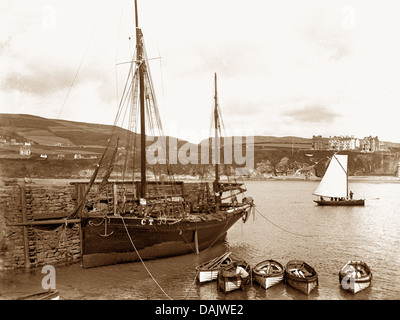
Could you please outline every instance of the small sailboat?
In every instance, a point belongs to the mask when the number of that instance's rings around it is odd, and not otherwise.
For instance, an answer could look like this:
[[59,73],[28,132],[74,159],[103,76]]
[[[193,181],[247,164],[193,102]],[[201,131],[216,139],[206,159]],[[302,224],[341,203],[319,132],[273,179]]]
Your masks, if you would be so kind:
[[334,154],[325,173],[325,174],[317,188],[313,194],[319,197],[319,199],[313,201],[322,206],[365,206],[365,199],[353,199],[353,192],[349,191],[348,182],[348,155],[340,155]]
[[197,278],[200,283],[210,281],[217,279],[219,270],[229,265],[233,262],[232,258],[230,256],[232,252],[227,252],[222,255],[213,259],[210,260],[196,267],[197,273]]
[[239,289],[244,290],[246,285],[251,283],[251,266],[245,261],[236,261],[231,264],[221,269],[218,274],[217,283],[218,289],[222,289],[225,293]]
[[318,277],[317,273],[314,268],[309,265],[303,261],[299,260],[292,260],[287,263],[285,270],[285,280],[289,285],[298,290],[308,295],[318,284]]
[[348,290],[354,294],[364,289],[365,289],[371,285],[372,277],[372,273],[369,267],[365,262],[361,261],[349,261],[343,266],[339,272],[339,281],[343,289]]
[[263,288],[267,289],[280,282],[284,279],[284,267],[278,262],[274,260],[264,260],[256,265],[253,269],[253,279],[263,287]]

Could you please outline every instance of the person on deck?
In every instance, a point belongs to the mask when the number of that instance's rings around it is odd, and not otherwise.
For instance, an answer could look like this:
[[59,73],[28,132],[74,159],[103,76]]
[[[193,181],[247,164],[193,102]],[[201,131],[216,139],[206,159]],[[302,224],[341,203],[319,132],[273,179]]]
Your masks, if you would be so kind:
[[349,194],[350,196],[350,200],[354,199],[353,198],[353,193],[351,190]]

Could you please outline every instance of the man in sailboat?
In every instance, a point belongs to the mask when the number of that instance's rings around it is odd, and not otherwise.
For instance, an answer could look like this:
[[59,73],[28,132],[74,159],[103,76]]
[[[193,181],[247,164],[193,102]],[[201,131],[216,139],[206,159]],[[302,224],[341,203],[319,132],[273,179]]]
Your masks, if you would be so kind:
[[353,198],[353,193],[354,192],[350,191],[349,196],[350,196],[350,200],[354,199]]

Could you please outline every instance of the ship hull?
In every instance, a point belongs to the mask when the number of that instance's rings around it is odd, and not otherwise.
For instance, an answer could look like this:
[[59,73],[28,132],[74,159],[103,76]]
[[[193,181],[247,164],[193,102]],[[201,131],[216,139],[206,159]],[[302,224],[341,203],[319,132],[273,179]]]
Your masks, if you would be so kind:
[[343,200],[339,201],[321,200],[314,200],[314,202],[321,206],[363,206],[365,205],[365,201],[364,199],[360,199],[358,200]]
[[109,216],[108,218],[100,217],[89,217],[82,225],[82,237],[83,267],[93,267],[128,262],[161,258],[193,253],[206,249],[217,242],[225,239],[228,229],[245,214],[247,210],[239,210],[223,218],[204,221],[192,221],[188,220],[172,221],[147,218]]

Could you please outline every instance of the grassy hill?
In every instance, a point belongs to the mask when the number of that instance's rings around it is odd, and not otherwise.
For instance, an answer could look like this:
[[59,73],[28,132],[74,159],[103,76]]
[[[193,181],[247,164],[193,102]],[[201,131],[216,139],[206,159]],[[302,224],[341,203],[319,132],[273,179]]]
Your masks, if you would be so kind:
[[[105,146],[113,126],[77,122],[61,120],[48,119],[36,116],[20,114],[0,114],[0,135],[16,139],[19,142],[32,142],[41,145],[54,145],[58,144],[66,146],[76,146],[80,145],[93,146]],[[119,134],[122,136],[124,129],[119,129]]]
[[[62,177],[81,176],[85,170],[94,168],[100,155],[103,153],[113,127],[108,125],[96,124],[50,119],[36,116],[21,114],[0,114],[0,177],[21,177],[25,176],[46,177]],[[265,175],[277,175],[295,171],[302,168],[313,167],[318,176],[323,175],[326,167],[327,160],[334,152],[329,150],[312,150],[312,139],[290,136],[284,137],[262,136],[254,136],[254,167],[256,174]],[[349,152],[349,174],[390,175],[397,174],[397,165],[400,158],[400,143],[384,142],[391,152],[370,154],[355,152]],[[195,174],[199,172],[201,166],[193,164],[184,165],[178,164],[174,166],[174,173],[185,174]],[[127,130],[117,127],[115,132],[120,141],[120,146],[126,145],[127,139]],[[20,149],[25,142],[30,142],[33,156],[29,157],[20,155]],[[45,161],[40,160],[40,154],[46,154],[50,157]],[[82,155],[82,162],[73,158],[75,154]],[[178,140],[178,149],[188,141]],[[136,145],[139,146],[139,137],[135,136]],[[242,153],[246,152],[247,147],[243,146]],[[190,144],[191,146],[198,147],[198,145]]]

